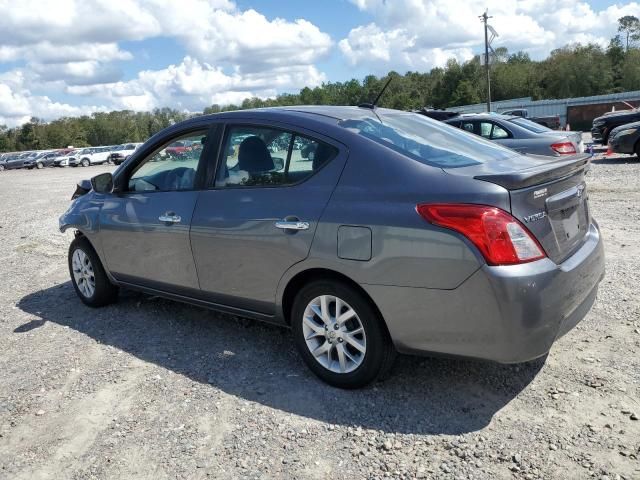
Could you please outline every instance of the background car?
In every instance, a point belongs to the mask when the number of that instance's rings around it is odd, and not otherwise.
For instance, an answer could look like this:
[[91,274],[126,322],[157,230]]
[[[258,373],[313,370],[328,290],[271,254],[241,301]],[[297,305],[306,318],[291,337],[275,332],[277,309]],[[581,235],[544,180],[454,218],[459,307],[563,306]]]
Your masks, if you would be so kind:
[[21,168],[19,167],[13,167],[11,163],[9,162],[12,162],[16,160],[20,155],[17,153],[8,153],[10,154],[5,154],[1,160],[0,158],[0,171],[7,170],[14,168]]
[[[75,199],[60,219],[60,231],[77,230],[68,253],[69,272],[75,291],[83,303],[95,308],[116,301],[121,286],[292,327],[292,342],[309,368],[327,383],[348,389],[368,384],[390,366],[396,353],[438,352],[514,364],[546,355],[554,341],[574,327],[590,310],[605,270],[603,244],[597,224],[590,215],[585,179],[590,156],[580,155],[544,162],[421,115],[379,108],[297,106],[200,116],[171,126],[156,135],[113,174],[106,172],[79,184]],[[160,152],[177,142],[202,146],[181,158],[168,156],[155,162]]]
[[640,121],[634,123],[626,124],[615,128],[611,130],[608,141],[608,147],[611,152],[629,154],[636,154],[640,161]]
[[6,159],[10,157],[11,155],[11,153],[2,153],[4,154],[0,154],[0,171],[2,171],[6,168],[4,166]]
[[60,155],[54,159],[54,166],[62,167],[75,166],[79,165],[79,155],[84,151],[89,149],[74,149],[64,154]]
[[75,164],[80,166],[85,167],[92,165],[96,165],[103,164],[108,162],[112,147],[93,147],[89,148],[86,148],[74,155],[75,160]]
[[170,145],[165,148],[165,152],[167,155],[174,156],[178,157],[186,153],[191,150],[191,143],[184,141],[176,141]]
[[610,112],[594,119],[593,121],[591,130],[593,142],[607,146],[610,132],[615,128],[623,125],[640,121],[640,109],[634,109],[632,110],[625,110],[614,112]]
[[461,115],[457,112],[454,112],[441,109],[434,109],[427,107],[425,107],[419,110],[415,110],[414,112],[428,117],[437,120],[445,120],[450,119],[459,115]]
[[537,117],[529,115],[528,109],[513,109],[511,110],[504,111],[500,113],[507,116],[515,116],[527,119],[533,122],[554,130],[560,129],[561,125],[560,118],[558,115]]
[[143,143],[130,143],[124,144],[118,146],[113,149],[108,160],[117,165],[119,165],[128,159],[131,154],[135,152],[135,150]]
[[55,158],[59,156],[57,152],[46,151],[40,153],[36,156],[32,158],[27,159],[24,163],[24,168],[33,169],[41,169],[45,167],[49,167],[54,165]]
[[483,137],[522,153],[549,156],[558,156],[582,153],[584,149],[580,132],[556,132],[521,117],[496,114],[464,114],[444,122],[466,131]]
[[4,170],[20,169],[25,167],[25,162],[34,157],[38,155],[38,152],[22,152],[9,157],[8,157],[4,163]]

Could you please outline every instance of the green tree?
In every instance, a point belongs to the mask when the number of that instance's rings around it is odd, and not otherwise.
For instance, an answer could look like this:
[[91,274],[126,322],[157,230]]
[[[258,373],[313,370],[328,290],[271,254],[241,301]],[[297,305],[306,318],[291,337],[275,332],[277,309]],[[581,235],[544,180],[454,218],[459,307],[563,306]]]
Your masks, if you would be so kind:
[[618,32],[622,33],[625,39],[626,51],[629,51],[630,46],[636,41],[640,40],[640,20],[636,17],[631,15],[627,15],[618,19]]

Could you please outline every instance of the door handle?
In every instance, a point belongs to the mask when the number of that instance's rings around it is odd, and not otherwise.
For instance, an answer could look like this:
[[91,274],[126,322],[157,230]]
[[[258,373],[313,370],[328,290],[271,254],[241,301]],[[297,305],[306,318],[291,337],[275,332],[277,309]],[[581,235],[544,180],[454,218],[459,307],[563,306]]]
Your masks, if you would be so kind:
[[307,230],[310,226],[308,222],[298,221],[286,221],[282,220],[284,221],[279,221],[275,222],[275,226],[280,229],[296,231],[301,230]]
[[160,218],[157,219],[162,222],[169,223],[180,223],[181,221],[181,217],[171,212],[168,212],[158,217]]

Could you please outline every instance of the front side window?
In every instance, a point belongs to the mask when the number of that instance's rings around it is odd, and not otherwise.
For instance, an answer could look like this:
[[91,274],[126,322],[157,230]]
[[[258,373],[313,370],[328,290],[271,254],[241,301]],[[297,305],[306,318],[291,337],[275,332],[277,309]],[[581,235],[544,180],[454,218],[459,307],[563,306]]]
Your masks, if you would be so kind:
[[128,190],[135,192],[168,191],[190,190],[194,188],[197,170],[206,137],[206,131],[187,134],[164,145],[142,161],[140,165],[135,169],[128,182]]
[[230,128],[226,136],[222,153],[222,161],[216,177],[215,187],[283,186],[295,184],[309,177],[338,153],[336,149],[322,142],[289,132],[265,127],[242,126]]
[[491,137],[491,133],[493,125],[492,123],[488,122],[481,122],[480,125],[480,135],[485,138],[490,139]]

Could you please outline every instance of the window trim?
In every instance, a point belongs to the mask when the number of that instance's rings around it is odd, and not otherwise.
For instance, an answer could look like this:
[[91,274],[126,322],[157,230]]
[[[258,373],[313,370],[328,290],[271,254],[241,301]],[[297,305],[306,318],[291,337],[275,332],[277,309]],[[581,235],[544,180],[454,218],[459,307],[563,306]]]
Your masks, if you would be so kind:
[[[167,137],[164,137],[153,144],[141,158],[134,163],[118,177],[118,190],[113,193],[123,196],[142,194],[176,193],[183,192],[191,192],[205,190],[202,185],[201,177],[206,174],[207,169],[210,162],[205,158],[210,152],[212,144],[210,140],[211,136],[215,134],[216,128],[216,123],[205,125],[193,126],[187,129],[174,133]],[[207,139],[201,154],[196,171],[193,188],[180,190],[152,190],[139,192],[128,190],[128,183],[132,176],[141,165],[145,163],[147,159],[156,154],[167,145],[186,135],[199,133],[197,132],[205,132]]]
[[[220,137],[220,142],[217,149],[218,150],[215,162],[214,174],[212,178],[207,179],[207,183],[204,187],[205,190],[226,190],[266,188],[291,188],[302,184],[314,177],[326,167],[332,161],[339,156],[342,151],[336,144],[319,139],[317,137],[304,133],[297,129],[284,126],[267,123],[258,123],[255,121],[241,122],[225,122]],[[312,170],[310,175],[294,183],[281,184],[277,185],[233,185],[217,186],[216,181],[219,171],[225,161],[224,150],[232,128],[252,128],[250,127],[269,129],[292,134],[285,168],[287,165],[296,136],[304,137],[312,141],[326,144],[332,147],[336,150],[336,155],[326,162],[316,171]]]

